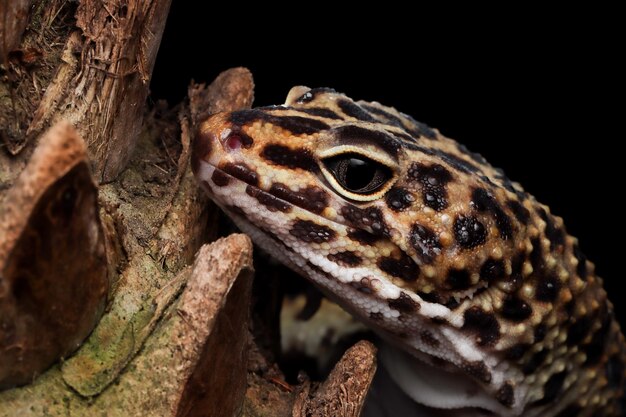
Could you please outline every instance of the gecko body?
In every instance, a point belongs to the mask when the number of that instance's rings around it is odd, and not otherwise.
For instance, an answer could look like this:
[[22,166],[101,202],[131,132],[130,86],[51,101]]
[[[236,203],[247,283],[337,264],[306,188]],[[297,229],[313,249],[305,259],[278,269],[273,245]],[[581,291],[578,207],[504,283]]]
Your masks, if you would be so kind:
[[447,415],[556,416],[623,416],[626,345],[601,282],[573,236],[567,234],[562,220],[480,156],[411,117],[375,102],[356,102],[332,89],[293,87],[284,105],[216,114],[201,124],[194,143],[192,166],[196,176],[212,198],[253,240],[283,263],[313,281],[322,291],[403,353],[391,356],[386,372],[410,399],[433,410],[447,410]]

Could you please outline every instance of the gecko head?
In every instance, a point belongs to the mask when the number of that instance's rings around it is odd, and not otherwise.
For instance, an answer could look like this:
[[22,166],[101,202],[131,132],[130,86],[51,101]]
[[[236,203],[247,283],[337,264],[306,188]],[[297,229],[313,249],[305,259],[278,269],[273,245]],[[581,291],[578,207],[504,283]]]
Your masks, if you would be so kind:
[[545,314],[550,305],[533,306],[537,298],[558,296],[558,282],[523,287],[533,270],[533,251],[541,250],[541,263],[550,264],[549,245],[538,237],[542,224],[529,196],[478,155],[404,114],[376,103],[356,102],[330,89],[296,87],[289,93],[286,104],[218,114],[201,123],[193,148],[192,169],[212,198],[255,242],[285,264],[313,281],[331,298],[383,335],[427,363],[447,363],[495,391],[505,390],[499,405],[518,408],[521,393],[513,391],[505,373],[496,370],[505,352],[532,343],[534,329],[529,323]]
[[[511,210],[521,214],[528,209],[507,195],[508,191],[488,179],[495,171],[480,158],[408,116],[377,103],[358,103],[328,88],[293,87],[284,105],[217,114],[202,123],[194,143],[193,164],[194,173],[216,201],[231,215],[236,213],[253,226],[272,234],[272,240],[288,247],[300,260],[354,285],[358,282],[383,283],[382,287],[365,290],[387,297],[401,297],[401,290],[407,291],[403,298],[436,304],[451,310],[482,292],[494,281],[503,280],[502,288],[513,290],[519,285],[524,258],[517,262],[510,261],[520,252],[514,245],[517,226]],[[512,209],[499,201],[509,201]]]

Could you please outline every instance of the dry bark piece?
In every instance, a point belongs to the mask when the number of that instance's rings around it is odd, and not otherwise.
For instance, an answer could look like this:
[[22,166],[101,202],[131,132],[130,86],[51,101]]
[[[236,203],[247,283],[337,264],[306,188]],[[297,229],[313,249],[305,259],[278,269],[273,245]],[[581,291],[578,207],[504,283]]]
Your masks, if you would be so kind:
[[376,370],[376,348],[370,342],[360,341],[348,350],[337,364],[325,382],[320,385],[313,395],[309,394],[309,384],[305,381],[302,389],[297,396],[292,413],[293,417],[358,417],[362,410]]
[[[212,331],[199,356],[198,363],[185,388],[179,404],[177,416],[185,417],[204,416],[229,417],[238,415],[241,409],[246,390],[246,383],[249,310],[252,281],[252,244],[248,237],[240,234],[221,239],[222,245],[230,244],[226,250],[196,264],[196,268],[202,267],[214,276],[210,282],[207,278],[202,282],[191,281],[188,285],[189,291],[185,293],[181,299],[182,308],[178,309],[179,314],[187,320],[198,322],[197,314],[207,311],[212,321]],[[243,275],[235,283],[234,278],[240,270]],[[208,303],[204,299],[208,293]],[[189,337],[183,334],[182,339]]]
[[42,138],[29,164],[6,195],[0,209],[0,324],[0,389],[29,382],[54,362],[74,351],[92,330],[103,312],[109,285],[104,235],[98,214],[97,189],[90,175],[83,141],[68,123],[59,123]]
[[162,320],[143,347],[141,354],[136,356],[114,384],[100,394],[90,399],[81,396],[64,386],[59,368],[55,367],[29,386],[0,393],[0,417],[19,415],[29,417],[45,415],[50,417],[106,415],[110,417],[147,416],[165,417],[207,415],[219,417],[234,417],[241,410],[246,384],[246,355],[248,310],[252,277],[252,244],[246,235],[232,235],[201,248],[191,271],[180,272],[190,277],[179,301],[168,308]]
[[220,112],[226,112],[249,108],[251,107],[254,99],[254,82],[251,72],[246,68],[242,67],[238,67],[224,71],[207,87],[203,84],[197,84],[193,83],[189,86],[188,93],[190,103],[189,107],[192,121],[192,126],[196,126],[210,115]]

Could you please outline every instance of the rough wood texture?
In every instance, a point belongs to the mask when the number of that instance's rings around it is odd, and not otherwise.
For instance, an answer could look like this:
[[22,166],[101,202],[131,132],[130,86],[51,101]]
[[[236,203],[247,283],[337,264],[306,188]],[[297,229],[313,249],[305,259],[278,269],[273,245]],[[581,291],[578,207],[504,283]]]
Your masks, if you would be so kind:
[[367,393],[374,377],[376,369],[376,349],[370,342],[361,341],[348,350],[337,364],[326,381],[321,384],[312,395],[308,384],[304,383],[294,405],[293,412],[293,417],[359,417],[363,408]]
[[[128,368],[109,389],[90,399],[68,389],[63,382],[65,374],[57,365],[29,386],[0,393],[0,416],[90,416],[94,415],[121,416],[199,416],[234,417],[242,406],[246,383],[246,364],[245,357],[247,310],[240,308],[241,303],[248,305],[252,278],[252,244],[245,235],[233,235],[202,248],[192,269],[180,273],[188,276],[187,285],[177,302],[166,310],[161,321],[143,347],[142,354],[135,357]],[[211,382],[197,397],[198,382]],[[235,317],[228,314],[237,310]]]
[[60,123],[46,134],[35,151],[30,162],[0,205],[0,328],[0,389],[30,382],[59,358],[65,357],[77,348],[94,327],[103,311],[109,286],[103,229],[98,215],[96,187],[89,174],[84,143],[68,123]]
[[[18,54],[4,62],[3,81],[0,91],[0,138],[13,158],[0,157],[0,182],[11,182],[16,167],[6,170],[7,164],[17,165],[28,157],[30,143],[56,121],[64,119],[72,123],[86,141],[96,177],[99,181],[110,182],[124,169],[136,144],[141,130],[148,85],[171,0],[135,0],[81,1],[77,3],[63,0],[41,1],[35,3],[29,25],[24,33],[20,50],[28,53]],[[13,45],[20,28],[5,27],[12,32],[4,35]]]
[[[0,38],[3,40],[0,43],[0,62],[8,62],[9,51],[15,51],[18,47],[23,33],[28,23],[29,17],[28,11],[33,1],[31,0],[0,0]],[[25,51],[19,51],[17,54],[23,53]]]

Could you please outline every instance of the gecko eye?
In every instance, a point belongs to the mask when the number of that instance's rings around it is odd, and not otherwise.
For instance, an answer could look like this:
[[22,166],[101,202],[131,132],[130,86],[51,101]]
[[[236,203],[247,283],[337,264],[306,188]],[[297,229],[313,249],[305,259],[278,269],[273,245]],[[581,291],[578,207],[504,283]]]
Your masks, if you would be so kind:
[[330,157],[323,160],[325,167],[332,175],[338,184],[344,190],[337,190],[342,192],[346,197],[359,200],[366,200],[363,198],[354,198],[353,194],[360,196],[366,196],[377,195],[380,190],[390,181],[393,176],[393,172],[390,168],[379,162],[359,154],[355,153],[346,153]]

